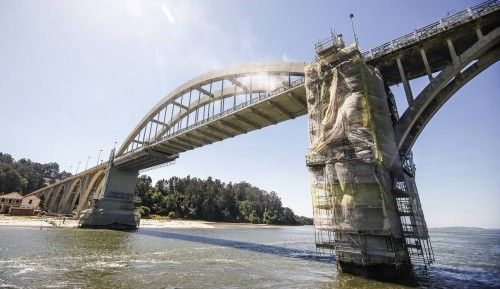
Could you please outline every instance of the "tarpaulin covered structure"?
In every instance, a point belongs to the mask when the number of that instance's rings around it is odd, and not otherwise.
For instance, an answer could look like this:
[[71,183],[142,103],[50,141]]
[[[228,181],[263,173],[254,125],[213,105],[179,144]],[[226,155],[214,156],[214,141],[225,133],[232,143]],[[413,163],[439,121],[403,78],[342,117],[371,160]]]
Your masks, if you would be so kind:
[[396,144],[386,90],[381,74],[374,68],[367,65],[356,45],[344,46],[340,38],[336,38],[328,48],[328,53],[319,54],[319,59],[306,68],[306,87],[308,107],[310,142],[307,161],[312,177],[312,194],[317,242],[318,246],[335,250],[338,265],[341,270],[360,274],[377,272],[389,275],[411,268],[397,204],[393,191],[395,176],[401,174],[402,166]]

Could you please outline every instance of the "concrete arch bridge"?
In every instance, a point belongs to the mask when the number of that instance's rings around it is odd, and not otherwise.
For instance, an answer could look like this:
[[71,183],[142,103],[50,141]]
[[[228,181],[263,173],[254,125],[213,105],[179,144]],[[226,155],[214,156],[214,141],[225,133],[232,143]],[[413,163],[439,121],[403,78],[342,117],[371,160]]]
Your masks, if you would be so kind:
[[[432,251],[414,180],[415,169],[411,158],[411,148],[418,136],[437,111],[464,85],[500,59],[500,3],[496,0],[476,5],[411,32],[363,53],[355,45],[345,46],[340,36],[334,35],[316,44],[317,61],[311,64],[290,62],[250,64],[204,74],[183,84],[170,93],[148,112],[116,151],[112,152],[107,162],[89,169],[34,192],[43,198],[47,212],[80,216],[80,225],[88,227],[137,227],[138,218],[133,212],[133,200],[136,180],[140,170],[170,163],[186,151],[308,114],[311,125],[310,134],[313,148],[317,132],[326,133],[326,127],[314,126],[317,116],[326,118],[320,97],[326,96],[326,106],[337,101],[333,97],[347,90],[354,94],[361,74],[363,84],[370,83],[377,93],[378,112],[384,112],[372,127],[384,127],[387,120],[390,124],[390,132],[384,135],[395,147],[396,161],[390,166],[380,161],[369,162],[365,156],[356,159],[358,148],[348,136],[344,136],[341,147],[338,142],[328,143],[322,153],[309,153],[306,160],[313,177],[313,197],[317,247],[335,250],[340,268],[349,272],[393,272],[405,271],[410,258],[426,265],[433,261]],[[338,182],[342,185],[342,178],[329,185],[331,169],[339,173],[339,167],[361,167],[368,163],[376,169],[375,179],[386,201],[377,201],[379,205],[366,205],[358,210],[344,191],[340,202],[335,201],[340,191],[330,190]],[[352,230],[345,229],[356,222],[347,220],[350,210],[361,215],[374,211],[372,219],[381,218],[381,229],[365,228],[358,219]],[[389,86],[403,84],[409,108],[399,113]],[[430,83],[417,95],[413,94],[410,81],[426,75]],[[349,148],[351,153],[334,154],[335,147]],[[342,107],[330,106],[333,115],[338,115]],[[351,117],[346,106],[344,118]],[[368,92],[365,96],[370,104],[370,96]],[[373,139],[372,147],[378,145]],[[385,187],[383,179],[389,180]]]

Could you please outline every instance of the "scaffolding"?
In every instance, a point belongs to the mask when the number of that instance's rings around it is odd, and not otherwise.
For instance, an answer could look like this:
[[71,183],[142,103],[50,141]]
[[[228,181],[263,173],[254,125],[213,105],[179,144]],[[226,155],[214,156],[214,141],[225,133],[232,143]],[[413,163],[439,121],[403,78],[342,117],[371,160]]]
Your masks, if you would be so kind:
[[[378,235],[385,239],[386,246],[392,254],[383,256],[392,259],[391,263],[397,268],[401,268],[408,260],[404,251],[407,246],[404,239],[373,232],[366,234],[356,231],[339,229],[342,220],[341,215],[342,210],[341,206],[335,204],[332,192],[328,190],[323,177],[315,177],[313,187],[315,188],[312,193],[316,250],[322,254],[336,256],[344,261],[360,261],[367,266],[372,262],[368,251],[373,255],[373,250],[370,250],[367,244],[370,235]],[[316,158],[308,157],[307,162],[310,169],[316,172],[316,176],[320,176],[324,174],[325,164],[333,162],[327,158]],[[357,160],[348,153],[351,149],[349,145],[345,145],[345,157],[343,161],[347,162]]]
[[413,162],[413,157],[411,152],[404,157],[403,170],[403,175],[396,179],[393,192],[395,196],[404,236],[408,253],[414,264],[419,264],[423,265],[425,269],[434,262],[435,259],[425,219],[421,205],[415,181],[415,166]]
[[332,32],[331,37],[316,43],[317,62],[307,70],[312,80],[307,84],[309,104],[311,144],[306,161],[312,176],[312,193],[316,248],[323,253],[335,254],[339,263],[346,267],[385,266],[404,269],[408,267],[410,261],[407,253],[394,197],[392,195],[392,181],[389,169],[399,163],[396,146],[393,137],[383,138],[393,132],[392,124],[386,117],[388,112],[385,98],[377,97],[384,95],[385,90],[379,72],[365,64],[357,46],[353,45],[346,47],[341,36]]
[[[394,179],[394,184],[393,193],[397,203],[398,213],[401,222],[403,235],[405,239],[406,247],[409,255],[413,263],[423,265],[425,269],[435,261],[434,255],[429,235],[415,180],[416,167],[413,161],[413,155],[411,151],[406,155],[400,156],[402,164],[402,174]],[[394,96],[388,86],[386,86],[386,93],[388,100],[392,123],[395,124],[399,118],[397,107]]]

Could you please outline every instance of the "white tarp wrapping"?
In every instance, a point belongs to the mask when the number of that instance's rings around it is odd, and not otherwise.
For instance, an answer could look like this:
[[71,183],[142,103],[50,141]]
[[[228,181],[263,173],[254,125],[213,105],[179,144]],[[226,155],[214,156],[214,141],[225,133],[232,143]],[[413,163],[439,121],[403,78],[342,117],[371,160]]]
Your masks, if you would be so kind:
[[391,193],[391,179],[388,172],[401,168],[384,85],[380,74],[376,69],[365,64],[359,51],[356,46],[349,46],[341,49],[335,53],[312,64],[306,68],[306,84],[311,142],[307,159],[321,159],[325,160],[323,169],[311,169],[313,180],[325,180],[320,182],[313,181],[312,187],[313,203],[316,213],[329,208],[333,210],[332,229],[349,232],[367,231],[396,236],[401,236],[399,219],[396,213],[395,200]]

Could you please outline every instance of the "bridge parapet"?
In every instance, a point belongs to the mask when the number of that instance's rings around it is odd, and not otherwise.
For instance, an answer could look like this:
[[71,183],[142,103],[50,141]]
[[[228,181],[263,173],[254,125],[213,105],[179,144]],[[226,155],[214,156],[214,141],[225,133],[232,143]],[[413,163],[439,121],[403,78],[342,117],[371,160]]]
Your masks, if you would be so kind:
[[[406,94],[411,94],[407,86],[407,81],[426,75],[431,79],[434,73],[440,71],[450,63],[457,61],[457,57],[475,43],[479,38],[495,29],[500,21],[500,1],[492,0],[475,6],[452,15],[383,44],[368,51],[363,54],[367,63],[378,68],[384,77],[385,83],[389,86],[400,83],[404,83]],[[450,46],[454,48],[450,53]]]
[[370,61],[378,57],[380,57],[397,50],[405,47],[414,45],[424,39],[441,33],[445,30],[448,30],[460,25],[498,10],[500,6],[500,2],[497,0],[490,0],[471,7],[444,18],[440,20],[415,30],[412,32],[385,43],[362,53],[366,60],[366,61]]

